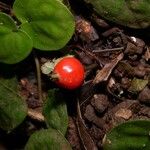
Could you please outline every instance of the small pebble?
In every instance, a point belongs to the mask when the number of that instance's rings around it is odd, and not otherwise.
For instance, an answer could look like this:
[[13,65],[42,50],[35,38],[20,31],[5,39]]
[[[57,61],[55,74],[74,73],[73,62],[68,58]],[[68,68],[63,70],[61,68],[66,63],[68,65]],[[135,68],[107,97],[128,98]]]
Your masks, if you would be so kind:
[[138,100],[143,103],[148,104],[150,104],[150,89],[146,86],[140,93],[138,97]]
[[95,94],[93,97],[92,101],[91,102],[91,103],[94,108],[98,113],[102,113],[107,109],[109,104],[108,97],[106,95],[102,94],[97,94],[99,95]]

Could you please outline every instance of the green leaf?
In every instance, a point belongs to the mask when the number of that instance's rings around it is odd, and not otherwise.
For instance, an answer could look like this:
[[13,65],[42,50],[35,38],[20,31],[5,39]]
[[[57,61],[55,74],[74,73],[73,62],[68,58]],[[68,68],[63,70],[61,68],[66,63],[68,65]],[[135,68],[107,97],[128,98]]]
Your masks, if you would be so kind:
[[0,78],[0,128],[3,128],[1,129],[9,131],[11,130],[18,126],[21,122],[22,123],[27,114],[27,107],[25,103],[17,93],[18,92],[17,89],[18,84],[16,78],[6,79]]
[[71,150],[71,148],[69,144],[63,135],[58,131],[54,129],[48,129],[44,130],[41,130],[34,133],[33,133],[29,139],[29,140],[25,148],[25,150]]
[[65,46],[66,44],[70,39],[74,31],[74,19],[72,15],[65,5],[61,2],[58,0],[15,0],[13,7],[15,13],[18,18],[22,23],[21,28],[27,32],[33,40],[34,46],[34,47],[39,49],[42,50],[56,50],[61,48]]
[[68,118],[67,111],[67,107],[63,98],[62,92],[57,89],[53,89],[55,90],[49,90],[48,94],[48,98],[43,108],[43,114],[46,120],[48,127],[51,127],[58,130],[62,132],[63,135],[65,135],[68,125]]
[[98,14],[107,19],[111,21],[115,22],[119,24],[133,28],[146,28],[150,27],[150,0],[84,0],[92,6],[93,6],[93,8]]
[[131,85],[128,90],[131,92],[135,93],[138,92],[142,91],[148,83],[148,80],[141,79],[135,78],[134,77],[131,83]]
[[8,15],[4,13],[0,12],[0,30],[1,28],[0,32],[3,33],[2,31],[4,31],[2,29],[4,28],[5,31],[5,29],[8,30],[8,32],[9,32],[13,30],[18,30],[18,29],[13,19]]
[[104,150],[149,150],[150,146],[150,121],[146,120],[138,120],[134,121],[131,121],[121,124],[116,127],[112,129],[112,131],[106,135],[106,139],[104,140],[104,144],[103,146]]
[[23,31],[19,29],[18,28],[12,18],[6,14],[0,12],[0,62],[10,64],[18,63],[19,62],[26,58],[30,53],[32,49],[32,41],[30,37]]

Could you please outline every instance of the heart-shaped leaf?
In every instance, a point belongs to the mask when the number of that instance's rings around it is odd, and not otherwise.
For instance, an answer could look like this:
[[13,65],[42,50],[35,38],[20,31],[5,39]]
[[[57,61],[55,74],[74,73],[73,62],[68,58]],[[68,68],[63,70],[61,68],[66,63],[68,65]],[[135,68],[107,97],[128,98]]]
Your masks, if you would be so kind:
[[56,50],[61,48],[65,46],[65,45],[70,39],[74,31],[74,20],[72,15],[65,5],[61,2],[57,0],[29,0],[15,0],[13,7],[15,13],[18,18],[22,23],[21,28],[27,32],[33,40],[34,47],[39,49],[42,50]]
[[0,78],[0,128],[3,128],[1,129],[9,131],[11,130],[18,126],[24,119],[26,117],[27,111],[27,107],[25,103],[17,93],[17,82],[16,78],[6,79]]
[[54,129],[48,129],[44,130],[41,130],[34,133],[33,133],[29,139],[29,140],[25,148],[25,150],[71,150],[71,148],[69,144],[63,135],[58,131]]
[[6,14],[2,13],[0,13],[0,62],[10,64],[18,63],[19,62],[25,58],[29,55],[32,49],[32,45],[33,46],[31,38],[23,31],[19,29],[18,28],[12,18]]
[[46,120],[48,127],[51,127],[58,130],[62,132],[63,135],[65,135],[68,125],[68,121],[67,108],[64,100],[63,97],[62,93],[57,89],[52,89],[54,90],[49,90],[48,94],[48,98],[43,108],[43,114]]
[[119,24],[133,28],[149,28],[150,26],[150,1],[148,0],[84,0],[91,5],[91,8],[93,5],[94,10],[100,15],[105,18],[111,21],[115,22]]
[[113,129],[112,130],[111,132],[107,134],[105,140],[104,139],[104,144],[103,146],[104,150],[149,150],[150,148],[150,121],[146,120],[138,120],[134,121],[130,121],[119,125]]

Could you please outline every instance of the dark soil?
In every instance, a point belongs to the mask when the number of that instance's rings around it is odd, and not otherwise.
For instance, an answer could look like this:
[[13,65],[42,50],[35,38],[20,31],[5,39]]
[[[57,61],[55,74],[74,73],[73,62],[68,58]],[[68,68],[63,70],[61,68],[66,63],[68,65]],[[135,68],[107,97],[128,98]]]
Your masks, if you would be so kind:
[[[150,119],[150,49],[149,40],[147,36],[146,31],[130,29],[108,22],[93,12],[92,8],[89,6],[76,0],[77,1],[70,1],[71,9],[76,19],[76,32],[66,48],[68,53],[72,53],[84,64],[86,73],[85,80],[81,88],[74,91],[63,91],[67,102],[69,119],[68,130],[66,137],[74,150],[78,150],[85,149],[89,150],[96,149],[102,149],[102,141],[106,133],[116,125],[129,120],[142,119]],[[22,149],[30,134],[34,131],[45,127],[40,111],[42,106],[42,103],[38,101],[37,82],[35,72],[35,65],[29,58],[18,67],[29,69],[22,69],[19,74],[20,85],[21,93],[26,99],[29,108],[38,113],[35,116],[29,115],[25,122],[11,134],[6,136],[5,132],[1,131],[0,139],[3,147],[3,144],[6,149]],[[48,89],[55,87],[55,85],[44,76],[42,76],[43,96],[45,96]],[[55,52],[50,55],[41,53],[37,54],[41,62],[45,59],[50,59],[64,55],[63,52]],[[0,7],[0,9],[9,13],[10,11],[5,9]],[[7,3],[9,7],[11,3]]]
[[[80,103],[80,107],[82,118],[83,126],[79,126],[79,114],[72,114],[71,112],[67,137],[74,150],[87,149],[102,149],[102,141],[106,133],[116,125],[129,120],[142,119],[150,119],[150,97],[149,93],[150,89],[149,83],[150,71],[150,56],[148,53],[150,52],[148,39],[145,33],[139,30],[133,30],[107,22],[97,15],[93,14],[91,10],[87,12],[87,5],[82,4],[85,8],[74,7],[82,5],[77,2],[72,2],[72,7],[76,15],[76,28],[75,41],[73,41],[74,50],[76,50],[78,56],[86,68],[86,75],[85,82],[80,90],[80,94],[77,97]],[[145,80],[149,81],[140,89],[134,89],[132,82],[134,78],[139,79],[143,82]],[[91,148],[90,146],[94,140],[95,145]],[[85,133],[82,128],[86,128],[87,135]],[[136,87],[143,83],[136,83]],[[92,139],[88,138],[89,135]],[[87,136],[87,138],[83,137]]]

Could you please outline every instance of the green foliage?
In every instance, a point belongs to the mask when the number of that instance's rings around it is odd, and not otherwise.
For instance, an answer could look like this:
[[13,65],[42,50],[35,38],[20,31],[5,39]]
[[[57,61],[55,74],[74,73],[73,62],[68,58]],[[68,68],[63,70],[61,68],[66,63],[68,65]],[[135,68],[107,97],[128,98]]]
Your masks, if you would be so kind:
[[18,63],[29,55],[33,47],[42,50],[47,50],[47,51],[60,49],[65,46],[70,39],[74,31],[74,20],[73,16],[67,8],[61,1],[55,0],[35,0],[15,0],[13,7],[13,12],[14,10],[15,15],[20,22],[14,21],[11,17],[4,13],[0,12],[0,46],[1,44],[0,51],[0,62],[10,64]]
[[43,114],[46,120],[48,127],[51,127],[58,130],[62,132],[63,135],[65,135],[67,129],[68,123],[67,107],[66,106],[62,93],[57,89],[53,89],[55,90],[50,90],[48,93],[48,98],[44,106],[43,110]]
[[71,150],[71,148],[69,144],[61,133],[54,129],[47,129],[45,130],[41,130],[34,133],[33,134],[29,139],[29,140],[25,148],[25,150]]
[[31,38],[23,31],[17,27],[14,21],[11,17],[6,14],[2,13],[0,13],[0,62],[7,63],[7,64],[11,64],[19,62],[24,59],[24,58],[28,56],[32,49],[32,45],[33,46]]
[[4,130],[10,131],[16,127],[23,121],[27,114],[27,107],[25,103],[17,93],[18,93],[17,89],[18,83],[16,78],[6,79],[0,78],[0,128],[2,128]]
[[35,0],[16,0],[13,7],[15,13],[18,18],[22,23],[21,28],[22,29],[28,33],[33,40],[34,47],[43,50],[56,50],[61,48],[68,42],[72,35],[74,31],[74,23],[72,14],[69,11],[60,1],[56,0]]
[[104,142],[103,146],[104,150],[149,150],[150,146],[150,121],[146,120],[137,120],[135,121],[131,121],[121,124],[114,128],[106,135],[106,140],[105,138]]
[[[31,52],[32,48],[36,48],[40,50],[57,50],[63,48],[67,43],[70,39],[74,31],[74,20],[73,16],[69,10],[62,2],[63,1],[55,0],[15,0],[13,7],[13,12],[16,18],[15,20],[7,14],[0,12],[0,62],[8,64],[14,64],[19,62],[26,58]],[[58,90],[49,91],[49,96],[43,110],[47,125],[49,128],[48,130],[42,130],[32,135],[25,149],[36,150],[46,149],[65,150],[71,150],[70,146],[67,142],[63,135],[65,135],[67,129],[68,121],[67,108],[65,103],[62,98],[62,96]],[[16,78],[12,78],[6,79],[0,78],[0,128],[4,130],[11,131],[23,122],[27,114],[27,107],[25,103],[18,94],[17,86],[18,84]],[[51,130],[50,127],[55,128]]]
[[96,12],[103,17],[109,20],[117,23],[122,25],[134,28],[145,28],[150,27],[150,1],[148,0],[127,0],[129,1],[123,0],[84,0],[91,4]]

